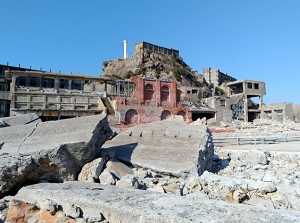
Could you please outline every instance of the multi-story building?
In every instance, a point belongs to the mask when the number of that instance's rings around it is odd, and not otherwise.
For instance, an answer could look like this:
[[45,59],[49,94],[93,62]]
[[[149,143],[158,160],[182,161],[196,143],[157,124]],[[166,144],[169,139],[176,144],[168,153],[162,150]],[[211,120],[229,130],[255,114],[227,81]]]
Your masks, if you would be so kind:
[[10,116],[18,114],[25,114],[33,112],[37,113],[42,120],[58,119],[71,117],[91,115],[99,114],[103,113],[114,112],[110,100],[107,96],[107,91],[114,92],[115,83],[111,79],[105,78],[97,78],[89,76],[75,75],[61,74],[39,71],[33,71],[7,70],[5,73],[5,79],[10,86],[10,89],[5,89],[1,91],[1,98],[5,98],[8,104]]
[[230,76],[225,73],[220,72],[220,70],[218,69],[204,68],[203,71],[203,76],[205,79],[209,84],[213,84],[214,87],[219,86],[223,83],[226,82],[232,81],[236,81],[236,79]]
[[[227,96],[233,99],[232,105],[233,115],[233,119],[244,120],[242,121],[248,122],[260,117],[262,102],[263,104],[263,97],[266,93],[265,83],[260,81],[248,80],[243,80],[239,81],[235,81],[226,83],[227,89]],[[259,97],[259,101],[258,105],[253,103],[250,99],[254,97]]]

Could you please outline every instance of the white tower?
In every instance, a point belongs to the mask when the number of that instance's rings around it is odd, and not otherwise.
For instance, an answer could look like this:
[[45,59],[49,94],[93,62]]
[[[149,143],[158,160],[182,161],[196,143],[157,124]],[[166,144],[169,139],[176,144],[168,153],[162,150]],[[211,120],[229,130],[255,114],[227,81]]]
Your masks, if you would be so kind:
[[123,40],[124,46],[124,59],[128,58],[127,57],[127,40],[125,39]]

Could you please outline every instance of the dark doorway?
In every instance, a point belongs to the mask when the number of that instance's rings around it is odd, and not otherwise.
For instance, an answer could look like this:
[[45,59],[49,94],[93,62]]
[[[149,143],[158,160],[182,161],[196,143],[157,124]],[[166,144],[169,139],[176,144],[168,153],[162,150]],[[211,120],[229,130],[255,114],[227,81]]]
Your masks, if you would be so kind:
[[198,119],[201,119],[205,117],[207,119],[214,118],[214,113],[194,113],[193,111],[192,116],[192,120],[195,121]]

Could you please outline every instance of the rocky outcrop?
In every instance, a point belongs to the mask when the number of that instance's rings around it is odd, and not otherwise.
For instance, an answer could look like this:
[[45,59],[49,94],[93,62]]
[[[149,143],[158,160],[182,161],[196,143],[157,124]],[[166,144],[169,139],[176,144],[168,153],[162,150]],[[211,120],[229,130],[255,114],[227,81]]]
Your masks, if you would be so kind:
[[271,222],[275,223],[284,222],[297,222],[300,217],[300,212],[290,212],[283,210],[270,210],[266,208],[253,206],[227,203],[223,201],[210,200],[201,195],[194,194],[187,196],[179,196],[168,194],[122,188],[111,186],[102,186],[94,183],[72,182],[67,182],[63,184],[51,184],[47,183],[23,187],[10,203],[10,208],[6,221],[13,222],[18,215],[21,222],[23,213],[23,219],[31,213],[33,216],[34,211],[37,220],[40,216],[46,216],[46,214],[52,212],[52,222],[73,222],[70,220],[76,220],[76,222],[145,222],[149,223],[166,222],[225,222]]
[[102,157],[110,156],[131,164],[136,167],[141,167],[165,174],[175,176],[185,177],[191,175],[200,175],[206,170],[210,168],[211,158],[213,156],[214,150],[210,133],[206,126],[195,125],[191,126],[184,122],[181,116],[175,116],[166,120],[148,124],[144,124],[133,127],[118,135],[104,144],[102,150]]
[[83,165],[99,157],[101,145],[111,136],[112,132],[104,115],[98,115],[57,121],[53,122],[47,122],[34,124],[30,124],[23,126],[9,127],[0,129],[0,143],[1,147],[0,154],[0,195],[1,197],[12,190],[18,189],[25,184],[36,183],[40,181],[58,182],[62,182],[66,180],[75,180]]
[[178,57],[175,58],[171,56],[151,51],[147,49],[144,49],[142,55],[139,51],[137,52],[135,51],[132,57],[125,59],[118,59],[111,61],[105,61],[103,64],[104,67],[100,76],[105,77],[114,77],[118,79],[127,79],[133,76],[138,76],[176,80],[182,85],[187,86],[199,86],[205,85],[204,78],[198,73],[194,71],[184,62],[182,58]]

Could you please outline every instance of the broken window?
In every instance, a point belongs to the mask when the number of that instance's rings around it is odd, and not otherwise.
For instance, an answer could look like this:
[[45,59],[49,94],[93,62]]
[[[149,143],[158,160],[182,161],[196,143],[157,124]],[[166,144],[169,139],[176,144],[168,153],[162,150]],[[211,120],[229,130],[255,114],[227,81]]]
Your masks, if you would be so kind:
[[226,100],[220,100],[220,106],[226,106]]
[[83,88],[82,81],[80,80],[72,80],[72,85],[71,89],[74,90],[83,90]]
[[259,84],[258,83],[254,83],[254,89],[259,89]]
[[30,77],[30,86],[33,87],[40,87],[40,83],[41,81],[39,77]]
[[154,92],[152,85],[148,84],[147,84],[144,89],[144,96],[145,100],[151,100]]
[[187,94],[191,94],[191,91],[189,90],[188,89]]
[[198,90],[194,90],[196,89],[192,90],[192,94],[197,95]]
[[41,81],[41,87],[46,88],[54,88],[54,81],[55,83],[54,79],[46,78],[42,78]]
[[25,76],[20,76],[16,78],[16,85],[19,86],[26,86],[26,81],[27,77]]
[[59,80],[60,86],[59,84],[60,87],[59,88],[65,89],[69,89],[69,80],[65,79],[61,79]]
[[169,88],[167,86],[163,86],[161,89],[161,101],[168,101],[169,99]]
[[252,89],[252,83],[248,83],[248,88],[251,89]]

